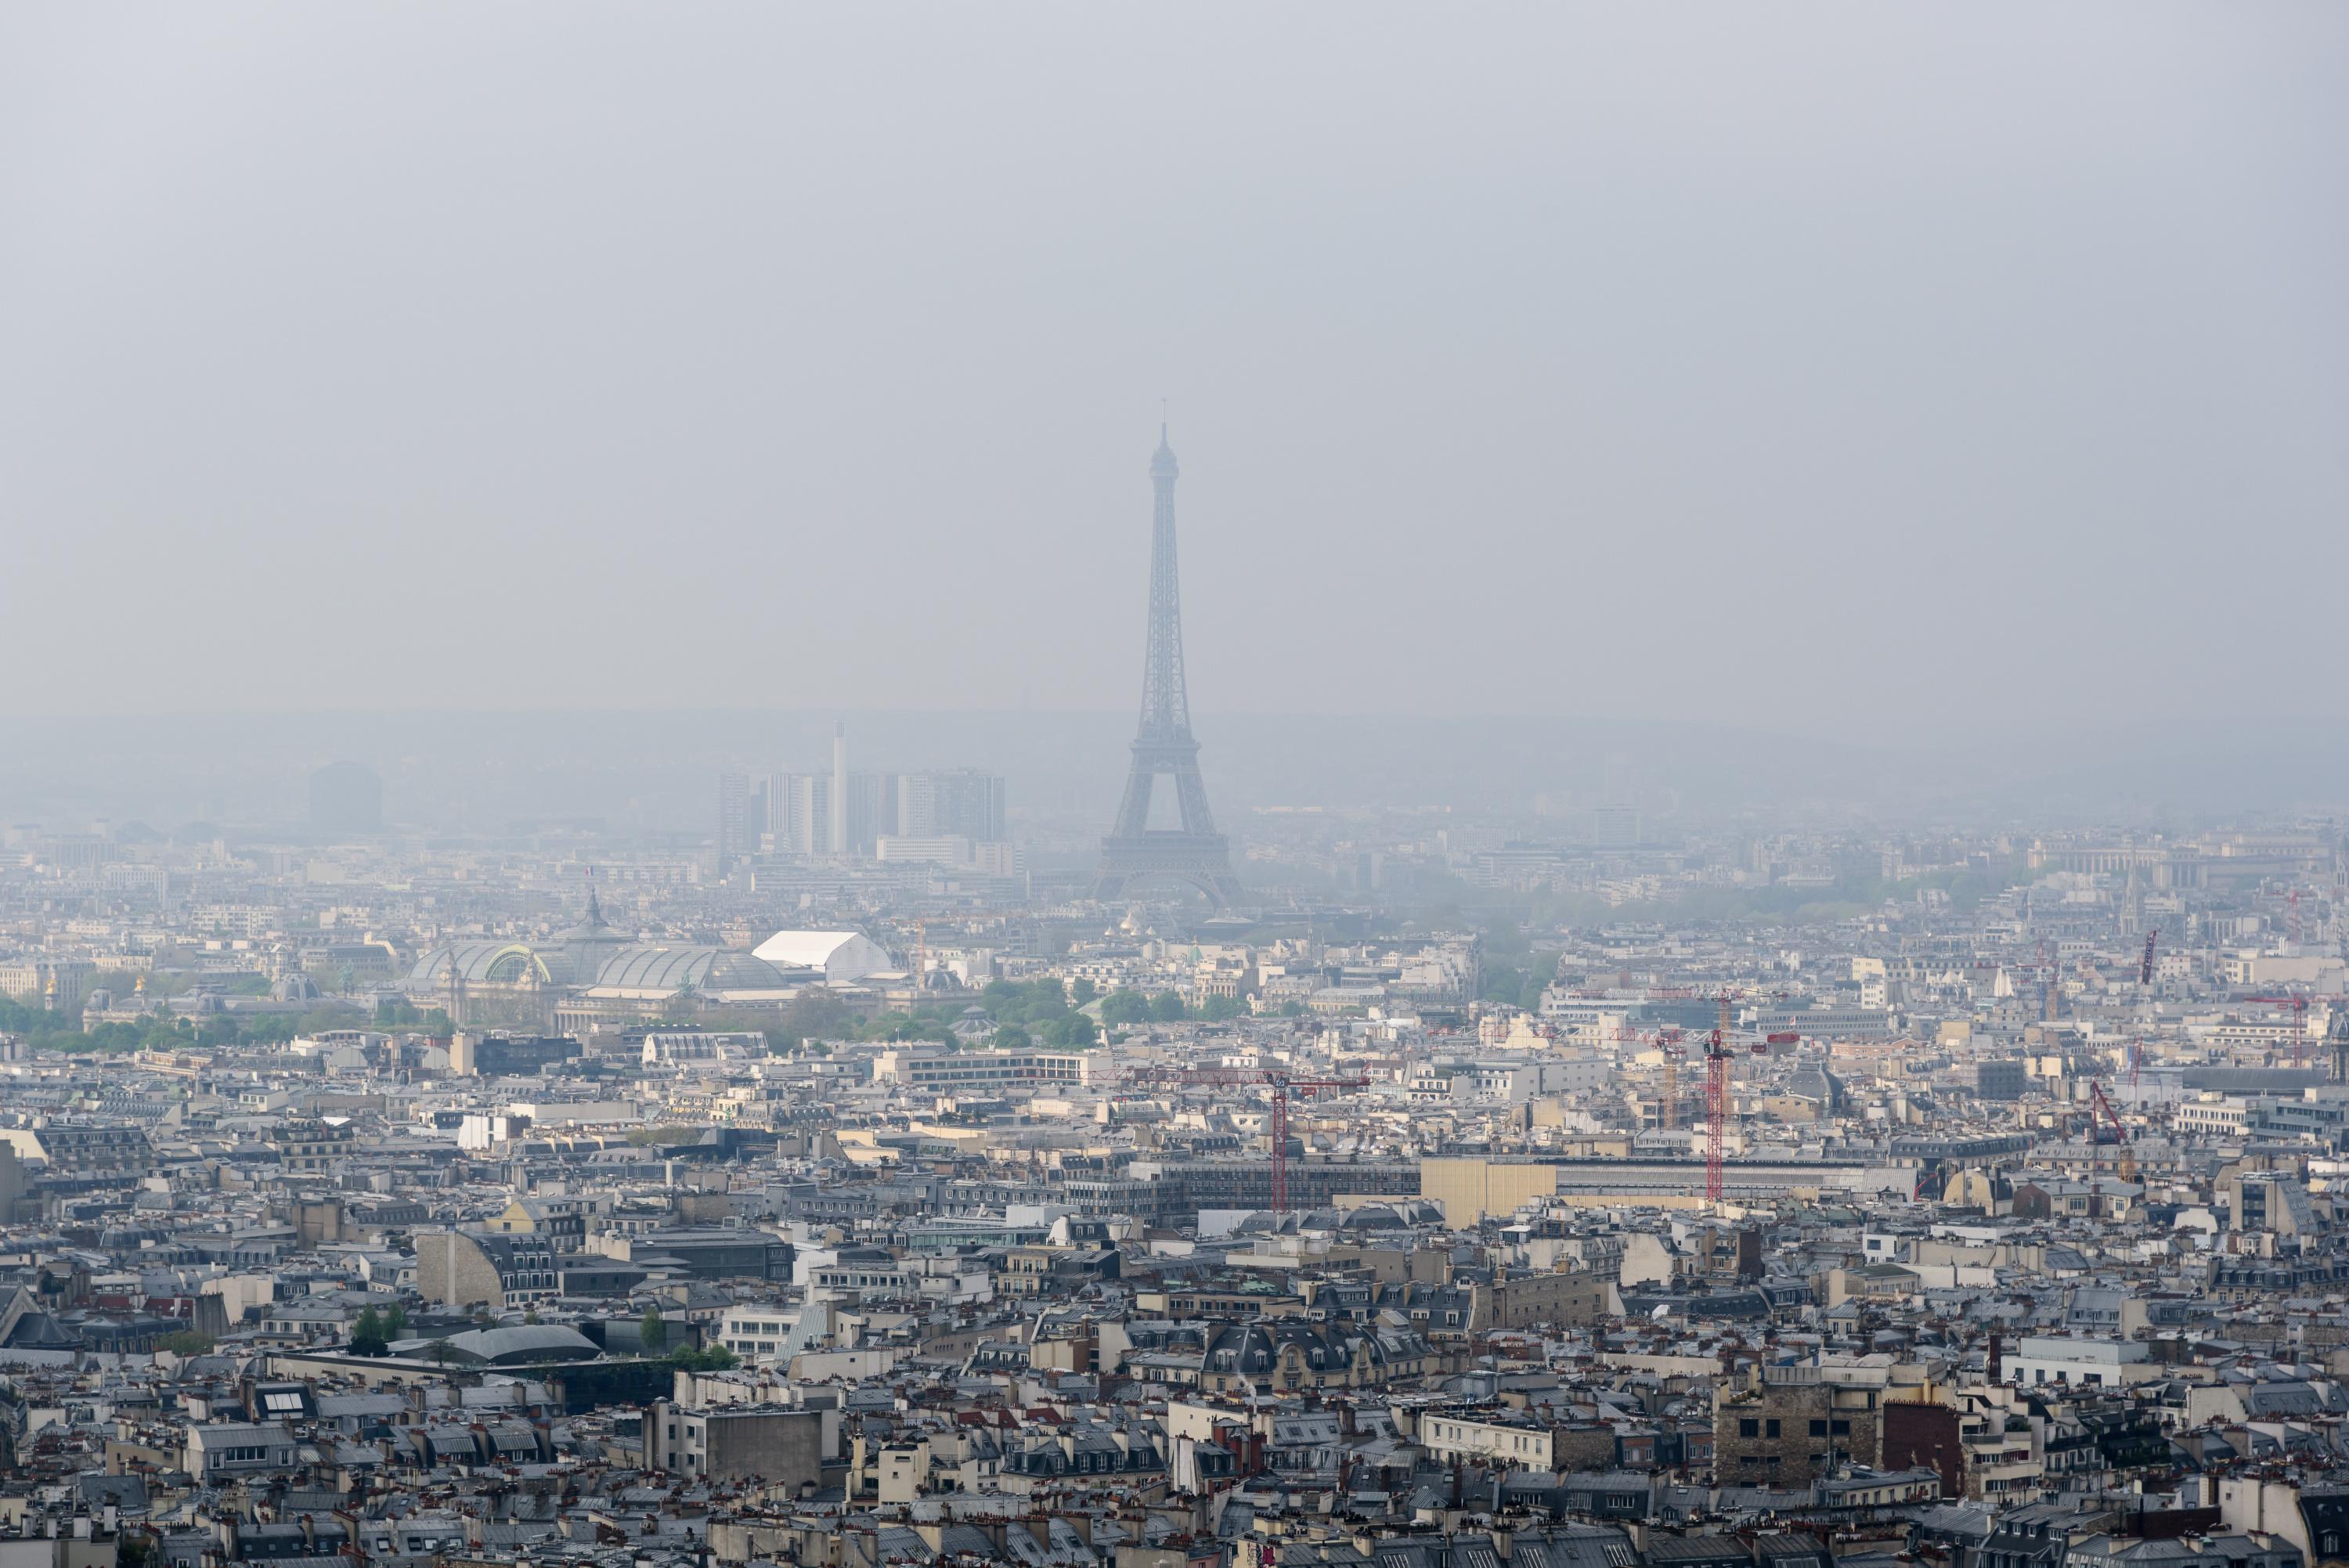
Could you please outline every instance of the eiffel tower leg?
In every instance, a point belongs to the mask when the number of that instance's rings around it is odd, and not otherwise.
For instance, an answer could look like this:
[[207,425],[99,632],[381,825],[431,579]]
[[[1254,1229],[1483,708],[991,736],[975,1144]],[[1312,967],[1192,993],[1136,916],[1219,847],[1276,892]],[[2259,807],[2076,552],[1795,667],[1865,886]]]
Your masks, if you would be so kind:
[[1203,837],[1212,836],[1216,832],[1202,779],[1194,759],[1175,768],[1174,778],[1184,832]]
[[1154,793],[1154,773],[1138,758],[1131,772],[1113,831],[1118,837],[1137,837],[1148,830],[1150,807]]

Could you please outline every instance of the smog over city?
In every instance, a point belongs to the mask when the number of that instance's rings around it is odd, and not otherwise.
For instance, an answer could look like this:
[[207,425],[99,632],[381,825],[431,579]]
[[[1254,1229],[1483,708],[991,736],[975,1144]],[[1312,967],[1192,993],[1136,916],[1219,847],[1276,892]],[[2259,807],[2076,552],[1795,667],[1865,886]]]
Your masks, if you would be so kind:
[[874,5],[695,0],[8,0],[0,9],[0,1568],[2349,1568],[2349,700],[2336,602],[2349,575],[2349,10],[2329,4]]

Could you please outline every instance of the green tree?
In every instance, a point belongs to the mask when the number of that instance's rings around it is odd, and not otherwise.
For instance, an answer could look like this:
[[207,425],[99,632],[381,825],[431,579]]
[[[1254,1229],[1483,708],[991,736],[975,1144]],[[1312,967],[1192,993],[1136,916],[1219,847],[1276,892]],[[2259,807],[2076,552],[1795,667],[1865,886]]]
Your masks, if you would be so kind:
[[657,1353],[666,1346],[667,1338],[667,1326],[657,1306],[647,1306],[640,1323],[640,1341],[648,1352]]
[[388,1355],[388,1344],[382,1322],[374,1307],[369,1305],[361,1311],[352,1328],[349,1347],[351,1354],[361,1357],[374,1357]]
[[1087,1049],[1097,1043],[1099,1030],[1092,1018],[1084,1014],[1072,1012],[1053,1020],[1043,1027],[1042,1039],[1051,1048],[1062,1050]]
[[1034,1042],[1026,1028],[1017,1024],[1008,1024],[999,1027],[990,1042],[994,1048],[1003,1050],[1029,1049]]
[[389,1341],[396,1341],[407,1337],[408,1317],[402,1304],[395,1300],[388,1307],[383,1315],[383,1326],[386,1338]]
[[812,1039],[846,1034],[852,1016],[848,1006],[822,985],[805,987],[784,1012],[778,1033],[788,1047],[795,1047]]
[[158,1347],[182,1357],[209,1354],[217,1345],[212,1336],[193,1330],[183,1330],[161,1336],[157,1342]]
[[1074,979],[1070,985],[1071,1000],[1075,1006],[1082,1007],[1090,1004],[1099,993],[1097,985],[1091,978],[1081,976]]
[[1129,1026],[1148,1021],[1151,1015],[1151,1006],[1148,998],[1140,991],[1129,988],[1122,988],[1112,992],[1102,1001],[1101,1016],[1104,1023],[1112,1026]]
[[1514,1006],[1518,1003],[1526,984],[1526,976],[1516,967],[1504,965],[1486,967],[1480,995],[1484,1001]]
[[1150,1016],[1154,1021],[1165,1022],[1182,1021],[1185,1016],[1185,1009],[1178,994],[1167,990],[1152,998],[1150,1005]]
[[379,1004],[375,1016],[377,1023],[383,1026],[413,1028],[430,1037],[445,1037],[452,1032],[452,1024],[444,1009],[436,1007],[424,1011],[403,1000],[391,999]]

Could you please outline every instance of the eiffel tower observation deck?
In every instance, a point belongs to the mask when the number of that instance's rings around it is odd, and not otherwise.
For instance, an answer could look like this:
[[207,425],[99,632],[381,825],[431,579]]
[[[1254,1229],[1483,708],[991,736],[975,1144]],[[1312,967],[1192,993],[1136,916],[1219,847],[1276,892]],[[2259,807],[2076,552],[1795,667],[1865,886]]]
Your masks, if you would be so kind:
[[[1139,729],[1131,748],[1131,771],[1115,826],[1105,839],[1094,897],[1108,901],[1144,880],[1186,882],[1220,906],[1237,899],[1240,887],[1232,873],[1227,841],[1215,827],[1197,763],[1198,744],[1191,733],[1184,662],[1174,496],[1178,467],[1162,424],[1161,441],[1149,467],[1155,497],[1143,686]],[[1171,783],[1180,827],[1150,827],[1153,795],[1162,778]]]

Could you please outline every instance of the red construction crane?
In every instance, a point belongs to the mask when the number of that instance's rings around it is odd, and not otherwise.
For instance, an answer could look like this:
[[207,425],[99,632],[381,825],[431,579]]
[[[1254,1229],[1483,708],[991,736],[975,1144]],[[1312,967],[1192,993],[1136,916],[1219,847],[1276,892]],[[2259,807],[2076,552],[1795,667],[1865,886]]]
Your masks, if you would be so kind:
[[2237,999],[2245,1002],[2290,1007],[2294,1016],[2294,1031],[2292,1038],[2293,1061],[2295,1069],[2305,1068],[2306,1013],[2312,998],[2304,995],[2292,995],[2282,996],[2249,996]]
[[2262,882],[2260,894],[2261,898],[2281,898],[2285,903],[2285,925],[2287,940],[2296,946],[2302,942],[2304,931],[2301,905],[2303,891],[2309,891],[2295,883],[2281,890],[2274,889],[2271,882]]
[[2119,1148],[2120,1178],[2125,1181],[2135,1181],[2135,1164],[2128,1134],[2106,1096],[2100,1081],[2091,1079],[2089,1084],[2092,1102],[2089,1130],[2093,1166],[2098,1161],[2093,1150],[2106,1140],[2097,1135],[2096,1114],[2099,1110],[2111,1130],[2110,1141]]
[[2117,1144],[2127,1142],[2127,1136],[2099,1080],[2091,1079],[2089,1084],[2093,1110],[2090,1118],[2092,1144],[2105,1141],[2095,1132],[2096,1112],[2100,1112],[2113,1132],[2110,1141]]
[[1368,1078],[1314,1078],[1297,1076],[1286,1069],[1254,1069],[1215,1068],[1131,1068],[1125,1076],[1127,1082],[1168,1084],[1177,1087],[1263,1087],[1271,1088],[1270,1130],[1273,1157],[1271,1168],[1271,1207],[1278,1213],[1288,1210],[1288,1132],[1289,1096],[1294,1092],[1368,1088]]

